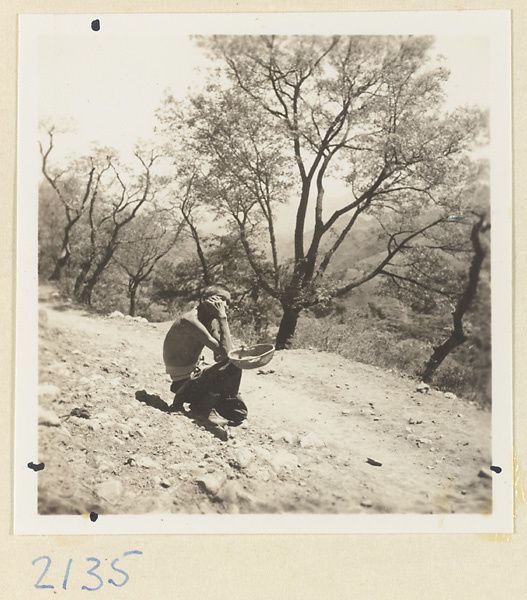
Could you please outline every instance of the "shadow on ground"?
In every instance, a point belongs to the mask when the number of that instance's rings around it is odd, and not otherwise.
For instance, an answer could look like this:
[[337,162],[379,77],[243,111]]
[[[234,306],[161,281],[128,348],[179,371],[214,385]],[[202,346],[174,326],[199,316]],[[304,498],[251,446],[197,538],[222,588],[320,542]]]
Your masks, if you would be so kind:
[[150,394],[144,390],[140,390],[135,393],[135,398],[139,401],[144,403],[160,411],[173,414],[182,415],[201,427],[208,431],[220,440],[225,441],[228,439],[228,433],[224,428],[209,421],[189,410],[180,410],[176,411],[172,410],[166,402],[156,394]]

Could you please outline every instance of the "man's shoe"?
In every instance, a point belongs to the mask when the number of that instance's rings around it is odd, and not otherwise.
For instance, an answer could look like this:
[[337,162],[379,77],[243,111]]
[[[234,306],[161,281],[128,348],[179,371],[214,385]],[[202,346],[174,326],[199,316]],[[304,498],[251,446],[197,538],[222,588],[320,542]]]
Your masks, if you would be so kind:
[[229,423],[229,420],[223,417],[213,408],[208,416],[208,421],[217,426],[223,427]]
[[230,425],[236,426],[242,423],[248,417],[248,410],[246,405],[242,400],[240,395],[236,396],[237,397],[224,398],[219,401],[216,406],[217,411],[220,415],[228,420]]

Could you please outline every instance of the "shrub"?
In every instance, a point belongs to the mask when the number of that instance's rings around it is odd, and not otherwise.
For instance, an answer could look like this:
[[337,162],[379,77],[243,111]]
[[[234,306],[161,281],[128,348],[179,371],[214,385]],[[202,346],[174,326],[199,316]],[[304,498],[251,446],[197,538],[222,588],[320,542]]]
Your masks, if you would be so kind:
[[[331,352],[352,360],[386,369],[393,369],[415,377],[419,376],[432,351],[431,339],[434,333],[441,329],[440,322],[430,323],[426,319],[426,326],[415,324],[411,327],[397,327],[393,319],[366,318],[351,311],[338,321],[327,317],[317,319],[311,316],[303,316],[299,320],[292,348],[310,348],[321,351]],[[432,384],[445,391],[450,391],[463,398],[474,401],[484,407],[491,407],[490,385],[490,363],[481,359],[477,365],[468,363],[466,350],[462,347],[445,360],[435,375]],[[414,335],[420,332],[421,338],[409,336],[410,331]]]

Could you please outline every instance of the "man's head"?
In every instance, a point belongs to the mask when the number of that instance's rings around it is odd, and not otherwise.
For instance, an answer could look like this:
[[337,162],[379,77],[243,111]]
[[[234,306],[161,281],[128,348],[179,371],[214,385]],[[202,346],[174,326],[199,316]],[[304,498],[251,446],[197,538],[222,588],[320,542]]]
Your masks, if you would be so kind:
[[215,296],[219,297],[221,300],[225,301],[228,306],[231,301],[231,295],[229,289],[225,286],[221,284],[206,286],[200,293],[200,303],[202,303],[206,300],[211,298]]

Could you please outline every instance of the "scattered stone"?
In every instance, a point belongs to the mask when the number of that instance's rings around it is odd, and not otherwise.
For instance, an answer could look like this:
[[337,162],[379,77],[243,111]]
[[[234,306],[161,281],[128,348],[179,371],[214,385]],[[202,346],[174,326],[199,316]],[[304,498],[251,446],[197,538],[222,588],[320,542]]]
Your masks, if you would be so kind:
[[124,318],[124,314],[122,312],[118,311],[115,311],[108,315],[110,319],[111,318]]
[[373,506],[373,501],[368,499],[364,499],[366,500],[362,500],[360,503],[361,506],[366,507],[368,508]]
[[248,467],[252,463],[254,459],[254,454],[248,449],[242,448],[237,450],[235,454],[235,460],[237,467],[243,469]]
[[242,491],[238,483],[234,481],[229,481],[219,489],[216,495],[217,498],[226,504],[232,504],[237,502]]
[[417,438],[416,442],[423,444],[428,445],[433,443],[431,439],[427,438]]
[[341,413],[342,415],[347,416],[351,413],[350,412],[349,410],[342,410]]
[[39,398],[43,399],[43,398],[51,400],[56,399],[61,393],[61,389],[54,385],[48,384],[38,385],[38,394]]
[[429,393],[430,389],[430,386],[427,384],[423,382],[422,382],[418,384],[416,388],[416,391],[423,393]]
[[457,417],[460,418],[464,418],[464,415],[462,414],[458,414]]
[[123,492],[123,487],[122,482],[116,479],[112,479],[104,482],[95,486],[95,491],[99,497],[113,504],[117,503],[121,497]]
[[270,460],[270,465],[277,474],[283,470],[293,470],[299,467],[297,455],[284,451],[275,454]]
[[132,318],[134,321],[139,322],[148,323],[149,321],[145,318],[140,316]]
[[97,432],[101,431],[101,425],[99,421],[97,420],[92,419],[88,425],[88,430],[95,432]]
[[208,473],[201,477],[196,480],[199,486],[211,495],[215,496],[226,481],[226,474],[219,472],[212,473]]
[[445,392],[444,395],[447,399],[456,400],[457,400],[457,396],[453,393],[449,392]]
[[131,457],[139,467],[153,469],[157,468],[158,470],[160,467],[159,463],[153,459],[147,456],[137,456],[135,455]]
[[492,474],[490,470],[491,469],[483,468],[479,470],[478,477],[488,479],[492,479]]
[[299,445],[303,448],[321,448],[325,446],[325,442],[311,433],[304,436],[300,437],[299,441]]
[[271,452],[268,450],[264,448],[258,447],[254,447],[253,450],[254,454],[261,459],[268,461],[270,460],[271,456]]
[[39,309],[38,311],[38,315],[39,327],[46,328],[48,324],[48,316],[47,312],[43,309]]
[[61,422],[59,418],[53,411],[49,410],[39,407],[38,412],[38,424],[45,426],[54,426],[56,427],[61,425]]

